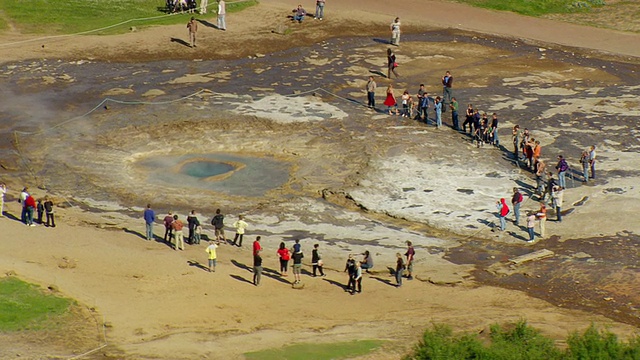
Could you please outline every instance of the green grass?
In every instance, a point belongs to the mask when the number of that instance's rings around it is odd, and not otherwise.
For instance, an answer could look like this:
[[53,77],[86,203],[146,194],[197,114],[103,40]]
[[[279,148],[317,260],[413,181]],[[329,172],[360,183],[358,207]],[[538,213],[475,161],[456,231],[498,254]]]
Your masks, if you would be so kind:
[[30,330],[46,328],[52,324],[51,320],[58,316],[66,314],[72,304],[71,300],[48,294],[47,294],[38,286],[24,282],[14,277],[8,277],[0,280],[0,331],[9,331]]
[[[127,20],[165,15],[163,11],[165,0],[17,0],[1,0],[0,5],[0,12],[4,13],[5,20],[10,22],[23,33],[44,34],[68,34],[82,32],[110,26]],[[176,14],[153,20],[130,22],[113,29],[102,31],[97,34],[109,34],[127,32],[131,26],[142,27],[150,25],[164,25],[180,23],[186,23],[191,16],[211,18],[215,18],[211,11],[217,9],[217,2],[211,1],[209,7],[209,13],[204,16],[197,14]],[[236,12],[257,4],[257,0],[251,0],[244,2],[234,3],[230,0],[227,5],[227,12]],[[0,27],[3,21],[0,17]]]
[[381,347],[384,341],[378,340],[358,340],[358,341],[334,343],[297,344],[278,349],[273,349],[248,353],[244,354],[247,360],[306,360],[310,359],[319,360],[334,360],[350,358],[367,354]]
[[515,324],[506,326],[492,325],[487,338],[482,338],[478,335],[469,333],[454,335],[451,329],[445,325],[437,324],[423,334],[423,339],[414,349],[413,353],[405,357],[405,360],[438,360],[442,359],[461,360],[472,359],[503,360],[640,360],[640,339],[636,337],[627,342],[620,341],[614,334],[605,330],[599,330],[593,324],[582,333],[576,332],[570,335],[567,341],[568,348],[563,350],[556,347],[553,340],[544,336],[537,330],[527,325],[523,320]]
[[546,14],[575,12],[580,11],[587,11],[592,7],[597,7],[605,5],[602,0],[458,0],[461,2],[469,4],[474,6],[491,9],[505,11],[509,11],[530,16],[541,16]]

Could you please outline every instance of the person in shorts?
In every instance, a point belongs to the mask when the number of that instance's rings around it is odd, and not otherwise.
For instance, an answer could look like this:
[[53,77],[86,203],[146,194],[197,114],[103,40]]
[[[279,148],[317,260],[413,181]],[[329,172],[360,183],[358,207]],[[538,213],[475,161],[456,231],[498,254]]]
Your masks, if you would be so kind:
[[295,252],[292,254],[293,264],[294,284],[297,284],[301,282],[301,276],[302,260],[304,257],[303,253],[301,251],[299,252]]
[[222,240],[226,242],[226,239],[224,229],[224,215],[222,214],[220,209],[216,209],[216,214],[213,218],[211,222],[211,223],[214,227],[214,233],[217,240],[218,241]]
[[406,242],[407,246],[407,250],[405,254],[406,258],[406,262],[407,278],[408,280],[412,280],[413,278],[412,274],[413,270],[413,265],[415,253],[415,251],[411,241]]

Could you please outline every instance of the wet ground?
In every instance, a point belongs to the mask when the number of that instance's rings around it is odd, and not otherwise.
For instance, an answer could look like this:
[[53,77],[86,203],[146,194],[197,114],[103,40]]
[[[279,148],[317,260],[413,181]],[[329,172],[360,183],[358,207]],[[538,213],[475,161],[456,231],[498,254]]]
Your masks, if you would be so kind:
[[[411,239],[430,262],[443,257],[457,264],[474,264],[476,281],[523,290],[561,306],[586,308],[638,326],[638,239],[635,226],[608,212],[623,205],[632,213],[640,196],[637,189],[640,137],[636,126],[640,112],[638,63],[627,63],[559,49],[544,49],[515,41],[442,31],[406,36],[397,52],[401,77],[393,81],[397,90],[417,91],[418,84],[425,83],[429,92],[440,94],[439,77],[449,69],[455,76],[455,94],[464,109],[466,102],[500,115],[502,148],[475,148],[465,135],[386,115],[383,109],[365,110],[363,88],[369,74],[378,78],[377,102],[384,100],[386,40],[365,37],[336,39],[305,47],[231,61],[166,61],[141,64],[46,60],[2,65],[0,72],[0,112],[1,160],[9,176],[45,187],[58,196],[93,207],[129,213],[150,200],[158,207],[186,210],[195,207],[207,215],[217,207],[251,214],[256,231],[290,238],[317,239],[343,252],[360,251],[372,245],[391,255]],[[572,237],[564,234],[562,224],[548,224],[552,237],[531,247],[523,245],[524,230],[510,226],[506,235],[493,236],[494,200],[507,196],[514,185],[530,194],[531,174],[513,165],[510,153],[510,128],[516,123],[530,128],[543,145],[543,157],[554,158],[557,153],[567,154],[575,168],[581,150],[598,143],[600,164],[598,179],[587,186],[581,185],[579,172],[569,179],[565,208]],[[239,171],[224,179],[235,191],[197,186],[176,178],[172,166],[146,169],[139,164],[158,158],[182,159],[201,154],[224,154],[247,168],[282,166],[257,193]],[[506,274],[486,271],[491,265],[544,247],[555,252],[554,257],[527,264]],[[532,198],[524,207],[532,209],[538,206]],[[363,216],[357,208],[373,213]],[[344,207],[328,204],[323,197]],[[593,229],[600,226],[604,236]]]

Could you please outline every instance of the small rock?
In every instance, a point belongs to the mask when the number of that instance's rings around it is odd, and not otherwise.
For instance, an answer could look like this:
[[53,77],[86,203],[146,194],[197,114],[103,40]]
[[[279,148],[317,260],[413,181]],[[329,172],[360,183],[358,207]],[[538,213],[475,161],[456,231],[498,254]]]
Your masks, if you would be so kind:
[[614,299],[611,297],[605,297],[604,300],[606,301],[610,301]]
[[131,32],[136,32],[137,30],[138,29],[134,26],[131,26],[130,29]]
[[59,289],[57,285],[52,284],[47,287],[50,291],[55,292],[59,292]]
[[103,326],[106,328],[112,328],[113,326],[113,324],[111,322],[107,321],[103,323]]
[[265,57],[265,55],[260,53],[256,53],[254,56],[257,58],[261,58]]
[[15,276],[17,275],[15,271],[14,270],[10,270],[6,272],[5,275],[8,276]]

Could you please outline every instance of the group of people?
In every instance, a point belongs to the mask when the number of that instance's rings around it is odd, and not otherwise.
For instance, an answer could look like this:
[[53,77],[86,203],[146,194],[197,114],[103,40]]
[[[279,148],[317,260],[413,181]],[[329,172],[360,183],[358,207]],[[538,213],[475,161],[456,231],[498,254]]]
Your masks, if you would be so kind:
[[[302,4],[300,4],[292,11],[294,14],[291,21],[296,21],[301,24],[307,15],[307,11],[303,8]],[[326,0],[316,0],[316,6],[314,19],[319,20],[323,20],[324,16],[324,11]]]
[[[47,196],[37,199],[30,194],[28,187],[24,187],[19,195],[18,202],[22,205],[21,216],[21,220],[25,225],[33,227],[37,224],[43,225],[47,227],[56,227],[54,205],[53,201]],[[4,201],[7,190],[6,184],[2,183],[0,185],[0,217],[4,217]]]

